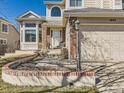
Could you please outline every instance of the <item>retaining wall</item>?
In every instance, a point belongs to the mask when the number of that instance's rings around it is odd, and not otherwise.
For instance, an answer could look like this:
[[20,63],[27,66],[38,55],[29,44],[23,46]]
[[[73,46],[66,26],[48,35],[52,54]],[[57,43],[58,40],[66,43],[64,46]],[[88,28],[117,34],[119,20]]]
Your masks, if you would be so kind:
[[[95,73],[94,71],[86,72],[78,72],[62,71],[48,71],[32,70],[34,71],[26,70],[15,70],[10,68],[11,65],[15,63],[16,62],[11,62],[13,63],[10,63],[6,65],[2,68],[2,78],[4,81],[13,85],[24,86],[60,86],[71,85],[69,84],[76,86],[95,86]],[[25,59],[25,61],[28,60],[30,59]],[[23,61],[24,63],[24,60]]]

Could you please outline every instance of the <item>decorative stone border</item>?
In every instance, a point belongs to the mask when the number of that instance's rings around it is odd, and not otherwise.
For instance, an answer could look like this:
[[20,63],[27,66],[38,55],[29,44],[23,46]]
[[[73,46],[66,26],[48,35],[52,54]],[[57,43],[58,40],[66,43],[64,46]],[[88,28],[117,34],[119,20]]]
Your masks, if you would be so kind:
[[2,68],[2,78],[4,81],[14,85],[23,86],[62,86],[72,84],[76,86],[95,86],[95,73],[94,71],[82,72],[78,72],[62,71],[48,71],[32,70],[33,71],[29,70],[19,70],[11,69],[10,67],[17,62],[26,62],[33,58],[31,57],[27,58],[26,58],[19,60],[18,60],[14,62],[7,64],[3,67]]

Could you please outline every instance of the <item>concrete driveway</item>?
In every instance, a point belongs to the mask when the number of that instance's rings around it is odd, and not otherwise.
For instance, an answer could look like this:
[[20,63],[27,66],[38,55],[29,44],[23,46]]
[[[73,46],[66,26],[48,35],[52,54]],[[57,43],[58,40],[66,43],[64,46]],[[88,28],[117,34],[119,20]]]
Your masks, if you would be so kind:
[[103,63],[83,63],[82,68],[86,69],[84,70],[91,69],[92,69],[96,71],[96,85],[100,92],[101,93],[124,93],[124,62],[110,63],[105,62]]

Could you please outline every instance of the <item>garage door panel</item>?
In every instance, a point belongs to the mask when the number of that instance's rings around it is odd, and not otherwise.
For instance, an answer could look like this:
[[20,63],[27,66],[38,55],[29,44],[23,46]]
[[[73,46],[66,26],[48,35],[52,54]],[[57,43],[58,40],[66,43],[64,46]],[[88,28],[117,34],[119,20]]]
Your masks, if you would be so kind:
[[[124,53],[124,32],[112,32],[114,31],[104,32],[99,31],[97,32],[84,32],[83,30],[82,34],[84,34],[84,37],[85,38],[81,40],[86,40],[84,39],[86,38],[87,38],[86,41],[83,42],[85,43],[82,43],[81,48],[82,61],[83,60],[92,60],[96,61],[101,60],[115,61],[124,60],[124,55],[123,57]],[[82,52],[86,51],[85,52],[85,53]]]
[[119,40],[124,41],[124,32],[120,32],[120,36],[119,34],[120,38],[121,39]]
[[110,39],[114,41],[120,40],[120,34],[116,32],[111,32]]
[[120,54],[120,47],[114,43],[111,47],[111,58],[114,60],[119,60]]

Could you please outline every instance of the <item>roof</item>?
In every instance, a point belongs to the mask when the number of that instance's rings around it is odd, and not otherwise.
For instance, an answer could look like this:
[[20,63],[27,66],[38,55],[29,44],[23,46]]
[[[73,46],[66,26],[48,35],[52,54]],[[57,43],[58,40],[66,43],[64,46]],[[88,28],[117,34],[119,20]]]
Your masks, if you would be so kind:
[[9,21],[2,17],[0,17],[0,20],[2,20],[6,22],[11,23]]
[[[32,11],[28,11],[24,13],[16,18],[17,21],[21,21],[26,20],[24,21],[29,20],[33,20],[31,21],[35,20],[39,20],[37,21],[44,20],[45,20],[45,17],[41,16],[40,16]],[[31,17],[31,15],[32,15],[32,16]]]
[[61,0],[63,1],[46,1],[45,4],[48,5],[65,5],[65,0]]
[[64,27],[63,22],[61,21],[49,21],[44,23],[43,22],[43,26],[54,27]]
[[82,9],[78,9],[68,10],[64,11],[64,16],[67,17],[71,16],[72,17],[124,17],[124,10],[118,9],[113,10],[115,9],[107,9],[93,8],[84,8]]

